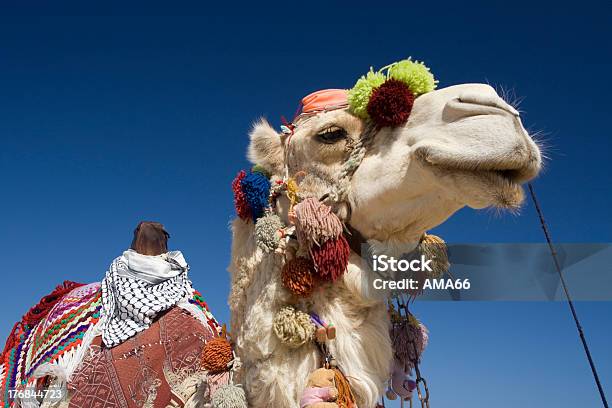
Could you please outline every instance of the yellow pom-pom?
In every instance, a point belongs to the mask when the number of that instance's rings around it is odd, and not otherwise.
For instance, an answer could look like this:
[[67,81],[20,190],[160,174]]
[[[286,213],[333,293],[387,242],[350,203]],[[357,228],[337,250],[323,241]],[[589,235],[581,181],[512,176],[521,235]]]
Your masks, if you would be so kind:
[[388,77],[399,80],[407,85],[414,95],[415,97],[425,93],[433,91],[436,87],[437,83],[433,75],[428,68],[422,62],[414,61],[410,59],[406,59],[391,65],[388,69]]
[[369,115],[367,111],[367,107],[371,96],[374,89],[385,83],[386,77],[382,72],[375,72],[371,69],[367,74],[358,79],[353,88],[348,91],[348,100],[351,112],[355,115],[363,119],[367,119]]
[[449,269],[450,265],[448,257],[447,247],[444,241],[438,236],[429,234],[425,234],[418,246],[419,251],[424,255],[426,259],[432,259],[431,267],[432,271],[428,273],[428,278],[441,278],[446,272]]
[[273,322],[273,328],[276,335],[282,343],[291,348],[297,348],[312,340],[315,332],[315,327],[311,320],[309,315],[290,306],[285,306],[278,311]]

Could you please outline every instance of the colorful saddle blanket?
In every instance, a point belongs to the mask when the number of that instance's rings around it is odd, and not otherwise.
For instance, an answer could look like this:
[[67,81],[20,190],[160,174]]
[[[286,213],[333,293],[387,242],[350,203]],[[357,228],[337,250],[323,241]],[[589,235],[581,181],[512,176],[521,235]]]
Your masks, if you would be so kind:
[[[129,370],[132,359],[126,365],[127,358],[124,354],[130,354],[136,346],[135,355],[142,356],[145,351],[156,355],[163,366],[139,374],[153,378],[156,385],[171,383],[175,385],[163,387],[161,398],[168,402],[174,397],[173,406],[179,407],[187,392],[172,393],[179,380],[196,375],[199,369],[199,356],[207,339],[217,336],[221,329],[209,310],[200,293],[195,291],[188,301],[164,314],[147,330],[113,349],[106,349],[101,343],[97,325],[101,318],[102,307],[100,282],[77,287],[61,298],[33,328],[26,325],[17,325],[15,344],[4,353],[0,362],[0,408],[12,408],[15,390],[33,387],[41,375],[40,371],[52,366],[60,367],[63,372],[74,379],[67,384],[72,396],[70,406],[79,407],[88,405],[79,405],[104,389],[110,390],[118,401],[117,405],[100,405],[100,407],[114,406],[135,407],[151,389],[144,390],[139,394],[129,383],[139,376]],[[92,374],[101,369],[107,374],[103,379]],[[226,382],[225,378],[216,378],[210,385]],[[112,372],[116,372],[112,388],[103,382],[113,380]],[[90,385],[90,374],[99,384]],[[125,378],[117,373],[132,373]],[[184,343],[181,347],[176,344],[177,339]],[[172,366],[180,368],[180,372],[173,370]],[[187,335],[190,341],[184,344]],[[153,342],[160,347],[152,347]]]
[[[86,333],[96,325],[100,319],[101,303],[100,283],[92,284],[78,287],[70,292],[61,299],[38,324],[33,327],[23,326],[19,328],[17,344],[4,354],[0,401],[2,407],[10,407],[12,398],[11,391],[19,388],[28,384],[33,374],[38,367],[45,363],[57,362],[61,359],[65,360],[74,359]],[[71,365],[66,361],[62,361],[62,366]]]

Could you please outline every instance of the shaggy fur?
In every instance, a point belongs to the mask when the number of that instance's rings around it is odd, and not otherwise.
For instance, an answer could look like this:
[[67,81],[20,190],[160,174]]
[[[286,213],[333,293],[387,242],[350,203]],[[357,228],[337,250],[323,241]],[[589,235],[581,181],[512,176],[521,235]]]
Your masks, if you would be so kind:
[[[289,302],[290,294],[281,284],[280,273],[284,260],[279,254],[265,254],[253,244],[252,234],[247,231],[253,227],[237,219],[233,224],[234,241],[232,259],[238,260],[229,267],[232,274],[232,293],[230,297],[231,321],[238,353],[243,362],[243,379],[251,407],[296,407],[309,373],[318,367],[320,358],[319,353],[312,342],[295,350],[281,343],[273,332],[273,319],[276,311]],[[392,357],[386,306],[383,302],[365,298],[361,292],[361,280],[360,259],[355,255],[347,271],[337,284],[326,286],[312,298],[314,309],[323,320],[334,323],[338,336],[331,344],[331,350],[350,379],[360,406],[373,407],[378,395],[383,392],[384,382],[389,373],[389,365]],[[374,348],[368,346],[376,343]]]
[[[509,207],[519,205],[522,198],[519,183],[534,177],[540,169],[540,152],[521,125],[516,111],[508,105],[488,85],[470,84],[451,87],[425,94],[415,100],[409,120],[403,127],[381,129],[369,147],[364,159],[352,178],[349,201],[352,212],[350,222],[378,251],[390,254],[416,246],[424,232],[438,225],[463,206],[478,208],[489,206]],[[273,319],[278,310],[291,302],[293,295],[281,284],[281,272],[286,258],[278,252],[264,253],[255,243],[253,224],[237,219],[232,224],[231,292],[229,298],[232,328],[237,352],[243,363],[239,381],[244,384],[251,407],[296,407],[309,373],[320,367],[320,356],[313,343],[292,350],[280,342],[273,332]],[[333,284],[327,283],[308,300],[305,306],[336,327],[338,337],[330,343],[330,350],[351,383],[359,408],[373,408],[391,372],[392,351],[384,292],[369,290],[371,277],[358,256],[352,252],[346,273]],[[264,121],[257,124],[251,134],[249,157],[252,162],[263,166],[276,176],[282,176],[285,163],[291,176],[301,171],[300,194],[304,197],[318,197],[328,192],[349,152],[364,127],[363,121],[344,110],[334,110],[299,121],[292,137],[288,140],[278,134]],[[332,144],[322,143],[318,135],[333,126],[346,130],[347,138]],[[278,211],[286,223],[288,203],[281,199]],[[343,217],[349,214],[345,204],[339,207]]]

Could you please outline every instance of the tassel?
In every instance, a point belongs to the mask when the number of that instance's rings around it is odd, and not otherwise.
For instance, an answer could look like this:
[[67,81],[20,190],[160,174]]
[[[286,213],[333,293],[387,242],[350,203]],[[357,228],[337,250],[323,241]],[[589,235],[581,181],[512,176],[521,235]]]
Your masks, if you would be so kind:
[[247,220],[252,218],[252,214],[248,204],[245,196],[242,190],[241,184],[242,180],[246,177],[246,172],[243,170],[237,174],[232,183],[232,188],[234,195],[234,203],[237,215],[243,220]]
[[278,246],[280,242],[281,234],[280,230],[284,227],[281,220],[276,214],[268,214],[258,219],[255,225],[255,237],[257,245],[266,252],[273,252]]
[[258,172],[245,175],[240,182],[240,186],[246,202],[251,211],[253,221],[255,221],[264,214],[264,210],[269,206],[269,199],[271,184],[267,177],[261,173]]
[[315,286],[315,282],[313,274],[314,269],[314,265],[310,259],[299,257],[285,263],[282,271],[281,278],[283,285],[295,295],[303,297],[307,297],[311,295]]
[[329,239],[337,238],[342,235],[343,227],[340,220],[330,207],[320,202],[313,197],[309,197],[298,204],[294,206],[295,220],[296,230],[300,244],[306,248],[310,248],[315,243],[321,245]]
[[350,254],[350,247],[344,236],[340,235],[337,239],[329,239],[320,246],[312,246],[310,253],[318,275],[322,279],[334,282],[343,275],[347,268]]
[[428,342],[428,329],[411,314],[408,320],[394,321],[390,331],[390,336],[392,340],[395,358],[402,364],[406,372],[410,372],[414,367],[415,362],[420,362],[420,358]]
[[240,385],[228,384],[220,386],[212,396],[211,402],[213,408],[247,408],[246,396],[244,391]]
[[433,260],[430,265],[432,270],[427,277],[432,278],[441,278],[450,267],[446,244],[441,238],[435,235],[425,234],[418,246],[418,251],[427,259],[431,259]]
[[299,199],[298,195],[299,189],[296,180],[293,178],[289,178],[286,183],[286,192],[287,196],[290,201],[291,205],[290,206],[290,210],[293,210],[293,208],[297,203]]
[[229,366],[233,359],[233,354],[232,347],[227,337],[225,324],[223,328],[221,336],[212,339],[207,341],[202,352],[202,366],[211,373],[216,373],[228,370]]
[[282,343],[291,348],[297,348],[312,340],[314,335],[315,327],[312,323],[309,315],[303,312],[297,310],[291,306],[285,306],[278,311],[273,322],[273,328],[276,335]]

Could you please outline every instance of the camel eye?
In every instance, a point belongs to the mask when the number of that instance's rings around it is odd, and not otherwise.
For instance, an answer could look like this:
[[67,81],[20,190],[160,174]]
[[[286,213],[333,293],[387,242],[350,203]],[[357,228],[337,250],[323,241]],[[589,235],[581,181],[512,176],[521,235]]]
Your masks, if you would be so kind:
[[345,139],[346,139],[347,135],[346,130],[336,126],[332,126],[320,132],[316,136],[317,140],[322,143],[329,144],[333,144]]

